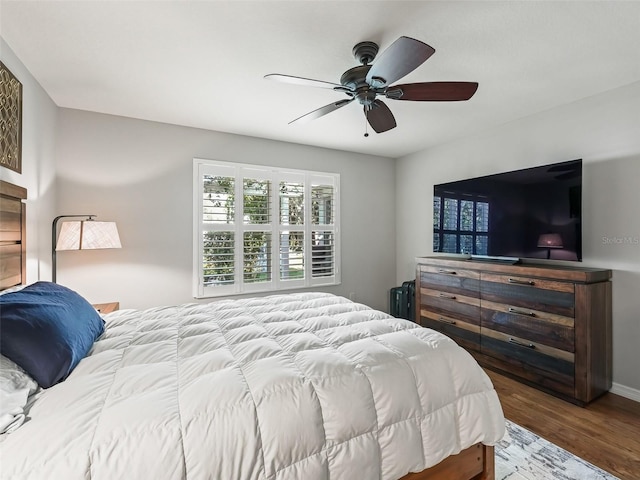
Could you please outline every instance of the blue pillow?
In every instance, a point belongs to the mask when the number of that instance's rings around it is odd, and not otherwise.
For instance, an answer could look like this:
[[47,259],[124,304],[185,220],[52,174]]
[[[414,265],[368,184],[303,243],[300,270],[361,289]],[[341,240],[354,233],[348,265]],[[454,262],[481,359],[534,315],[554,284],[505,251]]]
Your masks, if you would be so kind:
[[24,369],[42,388],[47,388],[65,379],[90,349],[95,341],[104,331],[104,322],[95,309],[85,299],[75,292],[63,286],[49,282],[37,282],[19,291],[0,296],[0,352]]

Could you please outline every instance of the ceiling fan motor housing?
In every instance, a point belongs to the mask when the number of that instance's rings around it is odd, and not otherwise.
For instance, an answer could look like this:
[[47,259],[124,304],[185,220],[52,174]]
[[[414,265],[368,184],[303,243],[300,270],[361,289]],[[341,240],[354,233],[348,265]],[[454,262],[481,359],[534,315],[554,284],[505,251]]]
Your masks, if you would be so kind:
[[361,65],[350,69],[343,73],[340,80],[341,84],[348,88],[351,92],[344,92],[349,95],[356,98],[361,105],[370,105],[375,99],[377,93],[366,81],[366,76],[371,67],[370,65]]
[[343,73],[340,79],[340,83],[346,87],[354,91],[361,87],[369,86],[366,80],[366,76],[371,67],[370,65],[361,65],[352,68]]
[[361,64],[348,70],[341,76],[340,83],[352,91],[346,93],[356,98],[360,104],[369,107],[374,103],[376,96],[379,92],[374,89],[384,86],[384,80],[375,78],[373,82],[369,83],[366,79],[371,67],[370,63],[374,60],[378,52],[379,48],[376,43],[369,41],[365,41],[355,45],[353,49],[353,53],[355,57]]

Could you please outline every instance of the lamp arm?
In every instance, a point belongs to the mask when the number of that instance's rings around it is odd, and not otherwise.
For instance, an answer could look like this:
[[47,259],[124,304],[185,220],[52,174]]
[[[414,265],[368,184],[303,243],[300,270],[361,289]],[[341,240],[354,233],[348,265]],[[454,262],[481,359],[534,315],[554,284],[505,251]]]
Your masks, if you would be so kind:
[[93,217],[97,217],[97,215],[61,215],[56,217],[55,217],[52,223],[52,282],[55,283],[56,281],[56,242],[57,226],[60,219],[65,218],[75,218],[88,217],[89,221],[93,219]]

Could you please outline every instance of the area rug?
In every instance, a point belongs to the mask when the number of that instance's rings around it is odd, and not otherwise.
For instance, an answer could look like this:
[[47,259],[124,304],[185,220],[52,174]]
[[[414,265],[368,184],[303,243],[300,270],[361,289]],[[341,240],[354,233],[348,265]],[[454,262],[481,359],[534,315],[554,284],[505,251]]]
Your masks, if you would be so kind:
[[507,420],[507,433],[501,442],[495,447],[496,469],[495,480],[618,480],[618,478],[589,463],[552,443],[545,440],[512,422]]

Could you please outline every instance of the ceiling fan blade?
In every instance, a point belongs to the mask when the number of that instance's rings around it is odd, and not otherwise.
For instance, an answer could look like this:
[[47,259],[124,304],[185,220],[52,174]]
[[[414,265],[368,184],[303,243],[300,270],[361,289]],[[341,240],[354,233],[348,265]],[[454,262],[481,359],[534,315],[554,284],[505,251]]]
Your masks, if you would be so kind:
[[415,69],[427,60],[435,51],[432,47],[418,40],[411,38],[402,36],[387,48],[376,60],[367,74],[366,79],[367,83],[377,88],[384,86],[390,85]]
[[389,87],[385,93],[387,98],[398,100],[421,101],[461,101],[468,100],[476,93],[479,84],[475,82],[424,82],[410,84],[396,85]]
[[375,100],[369,109],[365,108],[365,114],[369,123],[376,133],[382,133],[396,127],[396,122],[392,113],[386,104],[379,100]]
[[293,84],[303,86],[308,86],[324,88],[328,88],[341,91],[351,91],[350,89],[342,85],[334,83],[300,77],[293,76],[280,74],[269,74],[264,76],[265,79],[275,80],[280,82]]
[[327,105],[308,113],[289,122],[290,125],[295,122],[304,123],[311,120],[318,118],[334,111],[352,102],[356,98],[351,98],[338,101]]

